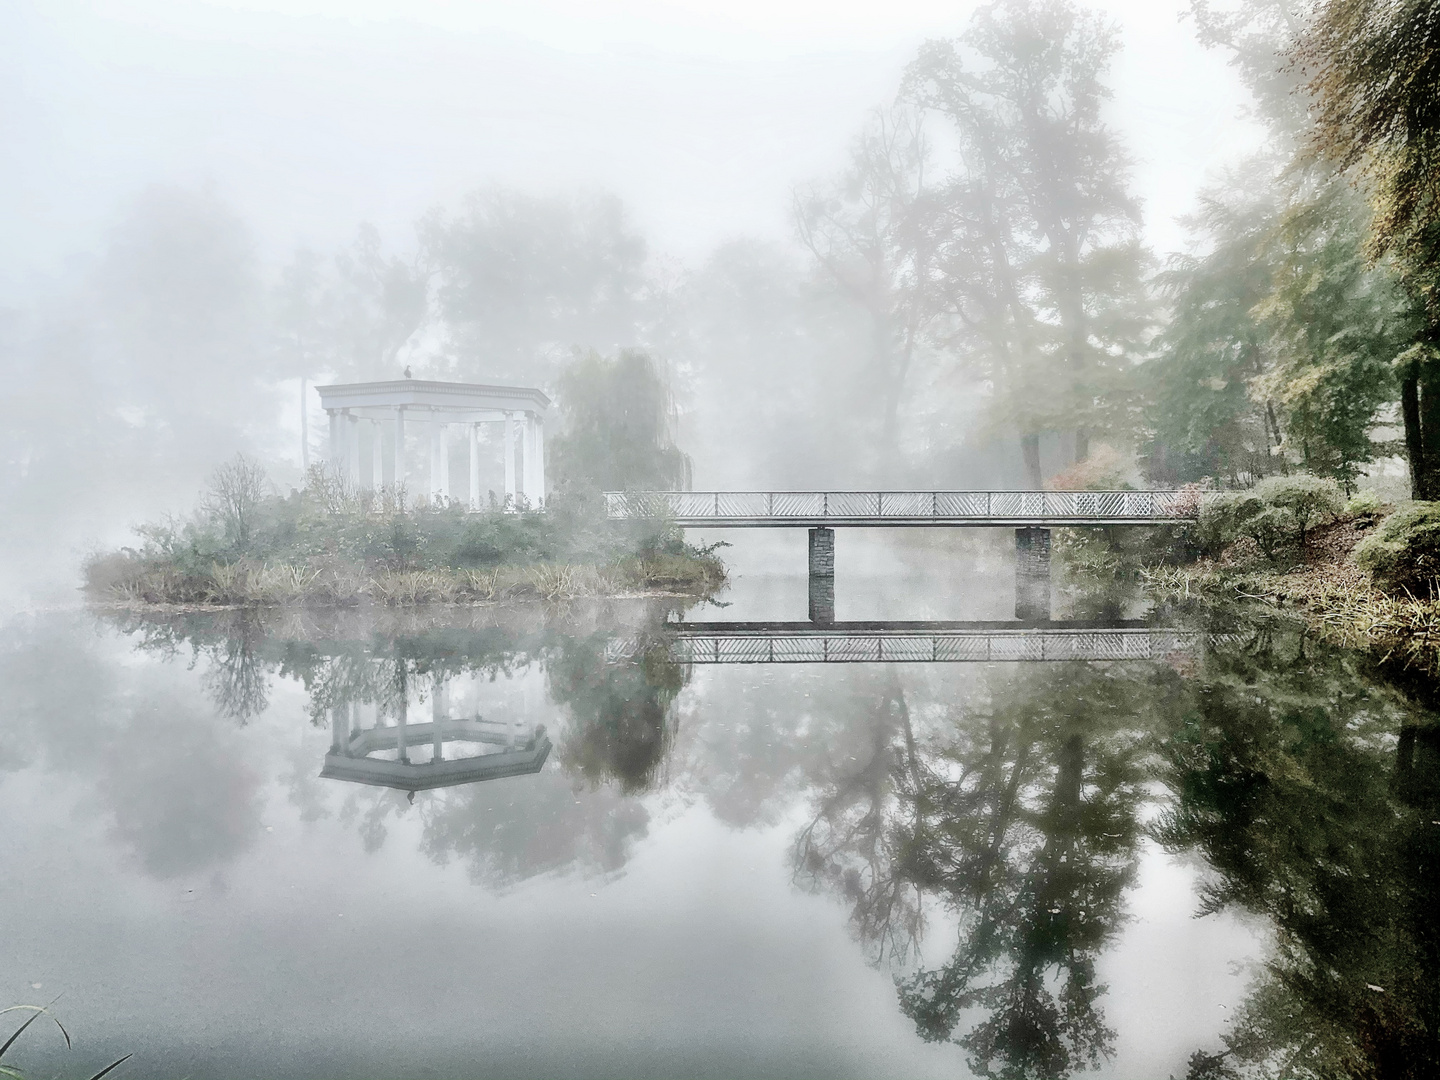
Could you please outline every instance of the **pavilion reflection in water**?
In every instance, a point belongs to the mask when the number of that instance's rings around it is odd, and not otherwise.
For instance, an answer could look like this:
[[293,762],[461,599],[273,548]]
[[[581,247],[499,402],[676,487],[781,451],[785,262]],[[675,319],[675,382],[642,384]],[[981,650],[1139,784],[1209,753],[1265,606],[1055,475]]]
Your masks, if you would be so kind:
[[338,704],[328,710],[333,738],[320,777],[398,789],[413,794],[418,791],[537,773],[544,765],[552,747],[544,726],[525,719],[489,719],[476,710],[470,715],[459,714],[448,706],[450,688],[442,678],[431,681],[429,719],[415,723],[410,716],[410,686],[403,682],[396,700],[390,703],[353,701]]

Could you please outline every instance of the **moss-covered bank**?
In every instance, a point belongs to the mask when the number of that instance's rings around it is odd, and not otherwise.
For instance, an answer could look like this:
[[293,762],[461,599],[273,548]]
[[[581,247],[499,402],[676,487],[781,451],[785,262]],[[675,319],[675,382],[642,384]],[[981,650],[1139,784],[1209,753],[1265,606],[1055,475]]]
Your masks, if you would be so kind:
[[1233,601],[1257,603],[1293,610],[1328,640],[1345,647],[1361,649],[1416,665],[1433,674],[1440,674],[1440,601],[1433,587],[1421,595],[1404,588],[1388,588],[1356,560],[1356,549],[1376,532],[1388,515],[1383,509],[1372,515],[1348,515],[1315,529],[1304,545],[1280,562],[1257,558],[1254,550],[1242,541],[1228,546],[1215,558],[1204,558],[1187,565],[1153,565],[1140,570],[1146,592],[1159,601]]

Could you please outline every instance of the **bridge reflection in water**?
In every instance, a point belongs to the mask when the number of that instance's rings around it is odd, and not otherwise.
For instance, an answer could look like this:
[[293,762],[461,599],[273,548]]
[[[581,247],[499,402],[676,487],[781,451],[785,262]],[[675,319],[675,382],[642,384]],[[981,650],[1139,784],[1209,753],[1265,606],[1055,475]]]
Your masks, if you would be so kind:
[[[573,716],[594,714],[601,729],[619,717],[637,717],[653,704],[655,719],[665,715],[664,697],[648,667],[658,657],[676,674],[672,692],[684,683],[683,669],[690,665],[805,663],[938,663],[1164,661],[1198,659],[1206,636],[1196,631],[1151,626],[1138,621],[1033,621],[1023,623],[986,621],[853,622],[663,622],[609,636],[604,631],[581,647],[585,692],[567,702]],[[319,776],[410,793],[539,773],[554,748],[538,716],[543,706],[533,693],[522,693],[523,701],[503,701],[483,664],[470,668],[454,654],[453,640],[428,660],[376,657],[359,663],[342,656],[325,694],[332,741]],[[631,676],[642,662],[648,673],[638,681]]]
[[[1026,626],[997,622],[837,622],[819,626],[814,623],[697,623],[669,623],[661,637],[672,661],[695,664],[912,662],[919,663],[1098,661],[1117,660],[1164,660],[1179,655],[1198,654],[1203,636],[1196,632],[1152,627],[1136,622],[1055,622]],[[620,661],[645,647],[639,638],[622,638],[611,642],[606,658]]]

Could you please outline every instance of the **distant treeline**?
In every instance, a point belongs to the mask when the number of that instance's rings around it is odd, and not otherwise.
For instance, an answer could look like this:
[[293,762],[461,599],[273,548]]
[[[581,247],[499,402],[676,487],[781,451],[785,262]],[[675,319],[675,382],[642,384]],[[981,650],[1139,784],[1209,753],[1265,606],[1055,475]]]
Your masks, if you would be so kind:
[[[294,400],[276,397],[286,380],[429,377],[539,384],[570,409],[595,390],[595,364],[622,364],[627,348],[652,357],[659,380],[636,407],[665,418],[663,474],[634,483],[685,482],[687,450],[701,486],[1034,485],[1100,457],[1111,482],[1248,484],[1271,473],[1303,470],[1353,486],[1371,461],[1402,454],[1414,464],[1415,494],[1432,495],[1440,452],[1440,331],[1429,101],[1436,95],[1428,54],[1410,49],[1436,5],[1398,3],[1350,25],[1363,5],[1321,4],[1304,19],[1282,0],[1256,0],[1221,10],[1197,0],[1188,15],[1202,43],[1226,53],[1252,92],[1267,146],[1207,190],[1191,222],[1196,253],[1164,258],[1146,248],[1125,145],[1105,116],[1109,71],[1121,46],[1116,26],[1066,0],[999,0],[978,9],[958,38],[925,43],[853,144],[846,169],[793,192],[794,243],[736,239],[690,267],[656,257],[617,199],[603,193],[534,195],[492,186],[420,218],[412,240],[389,248],[370,225],[343,252],[296,251],[278,267],[263,266],[247,224],[211,192],[156,187],[134,200],[96,261],[28,309],[10,311],[0,328],[25,408],[6,429],[7,481],[60,513],[70,493],[117,499],[140,483],[184,480],[186,490],[239,448],[271,461],[294,455]],[[585,430],[568,430],[576,462],[586,459]],[[608,402],[613,419],[631,407],[624,395]]]

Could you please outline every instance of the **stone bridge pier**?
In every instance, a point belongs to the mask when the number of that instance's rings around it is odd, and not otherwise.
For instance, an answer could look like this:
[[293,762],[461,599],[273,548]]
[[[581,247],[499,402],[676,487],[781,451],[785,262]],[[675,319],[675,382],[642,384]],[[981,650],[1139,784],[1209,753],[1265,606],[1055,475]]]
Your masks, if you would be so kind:
[[808,543],[809,583],[809,617],[811,622],[821,625],[830,624],[835,621],[834,552],[835,534],[833,529],[820,527],[809,530]]
[[[1052,615],[1050,570],[1051,531],[1045,528],[1028,527],[1016,529],[1015,619],[1026,621],[1049,621]],[[835,530],[828,528],[810,528],[808,535],[808,580],[809,620],[817,626],[835,623]]]
[[1049,620],[1051,616],[1050,560],[1051,544],[1051,531],[1046,528],[1027,527],[1015,529],[1016,549],[1016,567],[1015,618],[1028,621]]

